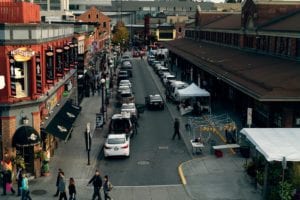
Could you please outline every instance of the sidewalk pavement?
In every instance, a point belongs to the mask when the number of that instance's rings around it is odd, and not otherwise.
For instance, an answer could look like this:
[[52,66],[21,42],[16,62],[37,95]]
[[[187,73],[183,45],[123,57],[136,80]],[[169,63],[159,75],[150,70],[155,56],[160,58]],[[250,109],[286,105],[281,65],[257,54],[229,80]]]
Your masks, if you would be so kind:
[[[254,185],[246,174],[243,166],[246,160],[239,155],[230,149],[222,150],[224,157],[218,158],[212,154],[211,144],[205,144],[201,154],[194,154],[190,141],[192,139],[194,139],[194,135],[184,128],[188,121],[189,116],[181,116],[175,104],[167,103],[167,107],[169,110],[173,119],[177,118],[180,119],[180,133],[192,159],[181,164],[178,168],[179,175],[186,191],[191,199],[208,200],[258,200],[262,199],[260,189],[256,190]],[[236,124],[239,131],[242,127],[242,123],[240,118],[222,102],[215,102],[212,106],[212,115],[217,116],[221,114],[227,114]],[[222,131],[217,134],[212,133],[210,140],[214,140],[217,145],[225,144],[224,138],[226,138]],[[155,82],[157,87],[160,91],[161,94],[164,94],[164,87],[157,76],[149,66],[148,68],[150,73]],[[165,95],[162,95],[166,103]],[[179,70],[176,74],[181,74]]]

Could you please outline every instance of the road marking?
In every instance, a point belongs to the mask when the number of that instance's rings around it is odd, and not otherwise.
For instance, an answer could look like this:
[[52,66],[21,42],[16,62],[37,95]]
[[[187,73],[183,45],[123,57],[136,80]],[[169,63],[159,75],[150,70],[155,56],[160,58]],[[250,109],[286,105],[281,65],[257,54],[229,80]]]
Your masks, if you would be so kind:
[[145,188],[153,187],[151,188],[161,187],[159,188],[164,187],[174,187],[183,186],[180,184],[171,184],[169,185],[149,185],[135,186],[115,186],[113,187],[120,188],[140,188],[147,187]]
[[161,150],[168,150],[168,146],[159,146],[158,149]]
[[179,165],[178,170],[179,175],[181,179],[183,185],[186,185],[186,179],[183,173],[182,169],[182,165],[183,163]]
[[150,161],[146,160],[141,160],[143,161],[138,161],[137,164],[140,165],[149,165],[150,163]]

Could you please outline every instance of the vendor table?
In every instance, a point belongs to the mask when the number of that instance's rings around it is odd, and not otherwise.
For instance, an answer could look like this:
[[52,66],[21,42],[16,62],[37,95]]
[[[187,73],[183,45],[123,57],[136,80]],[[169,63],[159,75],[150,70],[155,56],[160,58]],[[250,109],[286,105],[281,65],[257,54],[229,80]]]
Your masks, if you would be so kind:
[[204,147],[203,143],[199,142],[194,142],[196,141],[192,140],[190,141],[192,146],[192,150],[193,154],[202,153],[202,148],[204,148]]

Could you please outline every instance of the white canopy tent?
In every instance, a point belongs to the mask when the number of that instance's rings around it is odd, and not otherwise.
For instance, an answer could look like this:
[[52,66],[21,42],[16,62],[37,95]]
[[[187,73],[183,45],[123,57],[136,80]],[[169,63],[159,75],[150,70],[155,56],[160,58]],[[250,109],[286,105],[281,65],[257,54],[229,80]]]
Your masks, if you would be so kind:
[[286,161],[300,162],[300,128],[243,128],[240,132],[245,135],[248,140],[254,145],[259,152],[263,154],[267,161],[282,161],[285,156]]
[[194,83],[193,83],[187,87],[186,88],[177,90],[177,93],[179,97],[179,99],[184,99],[194,97],[209,97],[210,95],[210,94],[207,90],[203,89],[202,89],[199,87]]

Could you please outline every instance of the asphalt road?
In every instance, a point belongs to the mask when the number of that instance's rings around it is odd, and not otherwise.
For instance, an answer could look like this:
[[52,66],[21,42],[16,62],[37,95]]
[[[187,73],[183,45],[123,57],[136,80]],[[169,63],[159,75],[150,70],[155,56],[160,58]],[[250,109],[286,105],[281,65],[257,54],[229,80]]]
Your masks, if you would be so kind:
[[[140,116],[138,123],[139,123],[138,134],[131,139],[131,156],[128,158],[116,157],[118,158],[101,158],[98,163],[98,168],[102,171],[110,175],[114,181],[114,185],[121,186],[161,185],[167,185],[180,184],[177,168],[180,163],[190,159],[190,157],[182,140],[171,140],[173,132],[173,120],[167,108],[162,111],[151,111],[147,110],[142,114]],[[154,82],[154,80],[149,72],[150,68],[146,65],[146,62],[139,59],[133,59],[133,67],[134,67],[132,80],[133,84],[133,89],[136,99],[136,103],[144,104],[144,98],[146,95],[160,93]]]

